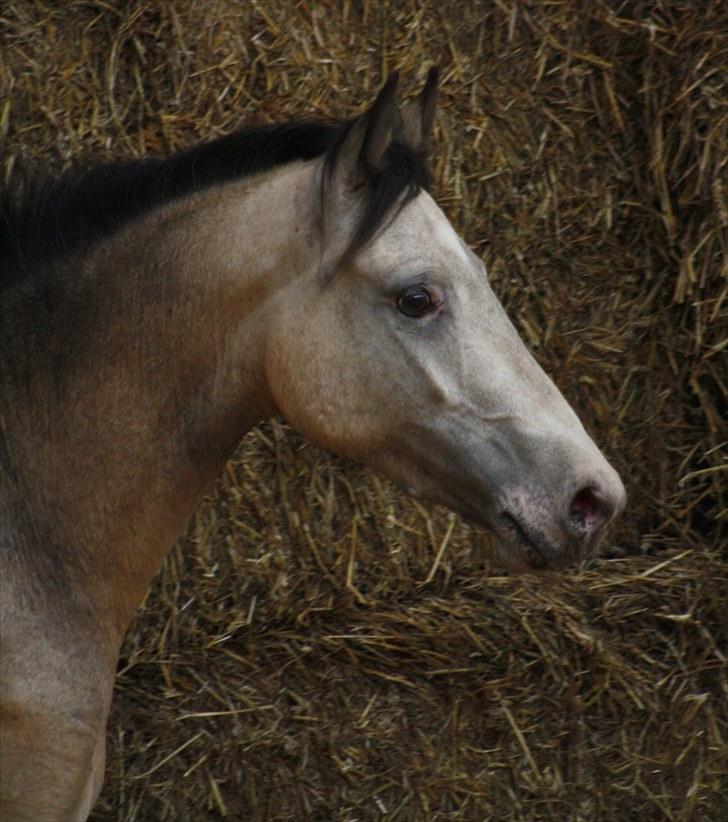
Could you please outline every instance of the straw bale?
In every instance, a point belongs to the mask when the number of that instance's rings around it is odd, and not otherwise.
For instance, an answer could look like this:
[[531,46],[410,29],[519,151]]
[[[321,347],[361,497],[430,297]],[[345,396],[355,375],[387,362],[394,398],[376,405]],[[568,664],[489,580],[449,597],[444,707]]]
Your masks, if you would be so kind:
[[455,0],[328,2],[148,0],[7,0],[0,11],[0,135],[5,176],[35,161],[55,168],[81,158],[166,152],[249,122],[271,122],[302,115],[341,116],[360,110],[390,70],[399,67],[414,91],[433,61],[442,67],[442,93],[433,160],[436,194],[455,226],[488,263],[492,282],[527,343],[568,397],[627,482],[630,506],[599,558],[567,575],[507,577],[493,564],[490,536],[447,513],[415,502],[381,478],[309,446],[277,420],[251,431],[159,574],[125,643],[110,722],[107,781],[93,819],[408,820],[718,819],[727,802],[726,607],[728,246],[728,41],[725,7],[720,0],[459,2]]

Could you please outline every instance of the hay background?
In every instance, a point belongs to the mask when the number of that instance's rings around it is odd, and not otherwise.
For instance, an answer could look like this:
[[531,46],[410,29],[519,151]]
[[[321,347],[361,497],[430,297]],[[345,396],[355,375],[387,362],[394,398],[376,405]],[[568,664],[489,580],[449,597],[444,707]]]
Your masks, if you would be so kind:
[[513,2],[313,2],[9,0],[1,8],[0,126],[6,175],[31,158],[57,167],[74,158],[164,152],[248,123],[306,115],[347,115],[361,108],[390,69],[401,68],[413,90],[433,61],[444,69],[434,162],[437,196],[458,229],[488,263],[493,283],[519,329],[625,478],[631,503],[601,558],[562,579],[504,577],[489,561],[489,537],[442,511],[425,509],[376,476],[308,446],[277,421],[252,431],[162,569],[125,643],[110,722],[107,781],[93,819],[409,820],[502,819],[719,819],[726,810],[726,355],[728,307],[726,149],[728,106],[726,11],[721,2]]

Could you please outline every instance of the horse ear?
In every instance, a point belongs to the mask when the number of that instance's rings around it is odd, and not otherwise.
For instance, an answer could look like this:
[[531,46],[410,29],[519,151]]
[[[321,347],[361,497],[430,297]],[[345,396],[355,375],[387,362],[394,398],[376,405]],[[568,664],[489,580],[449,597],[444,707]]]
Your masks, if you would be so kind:
[[437,101],[439,69],[433,66],[429,71],[422,91],[418,97],[407,105],[402,112],[402,124],[404,140],[409,145],[414,148],[425,150],[431,134],[435,117]]
[[422,115],[422,131],[423,145],[426,145],[432,133],[436,113],[438,94],[439,68],[434,66],[429,69],[424,88],[420,96]]
[[355,188],[369,177],[382,170],[386,153],[391,143],[400,120],[397,101],[398,72],[392,72],[369,109],[356,119],[339,150],[336,162],[337,170],[343,172],[344,180],[349,187]]

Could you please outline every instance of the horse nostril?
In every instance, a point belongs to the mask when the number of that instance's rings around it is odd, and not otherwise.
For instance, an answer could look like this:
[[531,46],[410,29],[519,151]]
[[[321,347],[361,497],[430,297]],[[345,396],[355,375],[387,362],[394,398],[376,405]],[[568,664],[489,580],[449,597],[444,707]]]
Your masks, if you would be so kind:
[[572,524],[581,531],[585,531],[593,535],[609,522],[614,514],[617,506],[606,496],[593,487],[584,487],[575,494],[569,507],[569,517]]

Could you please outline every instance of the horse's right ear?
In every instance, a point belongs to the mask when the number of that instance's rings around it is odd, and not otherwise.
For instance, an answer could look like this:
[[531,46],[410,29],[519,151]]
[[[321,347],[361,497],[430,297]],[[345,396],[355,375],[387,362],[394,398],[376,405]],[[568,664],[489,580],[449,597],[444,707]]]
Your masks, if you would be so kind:
[[369,109],[354,121],[337,152],[333,176],[351,190],[357,188],[369,178],[382,170],[386,153],[394,137],[400,121],[397,100],[398,72],[392,72]]

